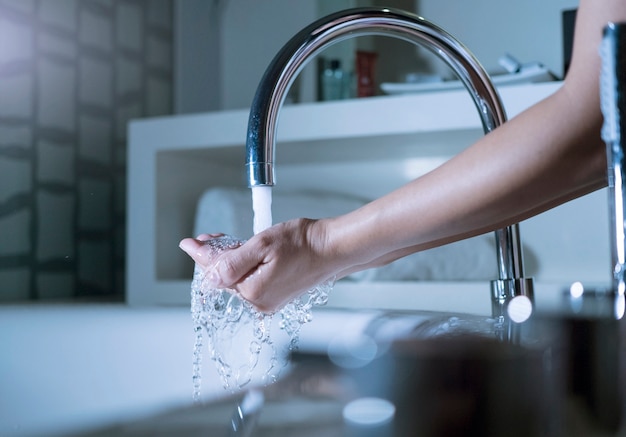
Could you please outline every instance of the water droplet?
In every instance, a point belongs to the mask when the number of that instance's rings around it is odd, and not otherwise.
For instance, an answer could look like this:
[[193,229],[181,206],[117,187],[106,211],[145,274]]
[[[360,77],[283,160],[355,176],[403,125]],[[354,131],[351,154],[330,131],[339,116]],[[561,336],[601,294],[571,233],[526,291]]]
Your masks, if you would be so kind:
[[[195,337],[193,355],[193,397],[195,401],[200,400],[202,351],[205,344],[224,388],[231,391],[238,391],[251,382],[258,376],[261,383],[269,384],[278,380],[282,371],[287,365],[287,357],[289,352],[297,349],[299,334],[302,325],[312,321],[312,306],[325,304],[334,285],[334,280],[328,281],[314,288],[300,298],[295,299],[273,314],[262,313],[233,290],[216,289],[210,288],[205,280],[205,273],[200,266],[196,266],[191,285],[191,310]],[[237,247],[244,241],[228,236],[209,239],[205,244],[213,255],[225,250]],[[288,337],[283,348],[272,336],[272,321],[275,316],[279,317],[278,328]]]
[[242,315],[244,310],[244,306],[241,300],[236,294],[232,294],[229,299],[225,311],[228,322],[233,323],[238,322]]
[[252,354],[256,354],[260,353],[262,346],[257,342],[251,342],[250,347],[250,351]]

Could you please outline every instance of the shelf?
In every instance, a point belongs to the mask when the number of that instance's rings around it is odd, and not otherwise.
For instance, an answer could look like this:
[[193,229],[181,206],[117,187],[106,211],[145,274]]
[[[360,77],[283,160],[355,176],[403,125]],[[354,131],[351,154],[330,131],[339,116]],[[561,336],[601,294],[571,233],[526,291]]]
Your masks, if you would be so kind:
[[[448,91],[444,92],[412,94],[294,105],[287,105],[281,109],[277,141],[294,142],[409,134],[441,132],[470,129],[480,129],[480,124],[476,111],[466,91]],[[140,154],[147,149],[158,150],[190,150],[236,146],[245,144],[248,115],[247,109],[180,116],[162,117],[132,121],[130,127],[130,143],[135,152]],[[503,87],[499,91],[510,118],[560,88],[561,82],[545,83]]]
[[[377,197],[416,176],[415,170],[424,171],[462,150],[483,134],[480,121],[469,95],[463,91],[438,92],[286,106],[281,110],[276,147],[277,189],[338,189],[346,193]],[[129,303],[136,305],[188,304],[192,263],[177,247],[178,241],[192,233],[196,205],[201,194],[209,187],[224,186],[244,187],[245,142],[248,111],[242,110],[136,120],[129,125],[128,180],[127,294]],[[510,118],[558,89],[560,82],[501,87],[499,91]]]

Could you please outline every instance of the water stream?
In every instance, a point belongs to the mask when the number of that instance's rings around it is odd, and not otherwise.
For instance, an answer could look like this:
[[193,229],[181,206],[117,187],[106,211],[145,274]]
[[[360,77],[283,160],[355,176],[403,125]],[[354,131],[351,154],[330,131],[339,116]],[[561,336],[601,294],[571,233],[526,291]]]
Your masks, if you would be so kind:
[[271,210],[272,200],[272,186],[256,186],[251,189],[252,193],[253,223],[253,231],[255,235],[272,226],[272,214]]
[[[328,296],[334,285],[334,280],[326,281],[288,303],[277,311],[270,314],[259,311],[234,290],[212,288],[206,281],[208,272],[196,264],[191,286],[191,310],[195,339],[193,349],[193,399],[200,402],[201,394],[203,352],[206,338],[209,356],[214,363],[224,388],[232,393],[252,384],[266,385],[276,381],[288,363],[288,354],[297,348],[301,326],[313,320],[312,307],[326,304]],[[271,187],[255,187],[252,191],[254,218],[253,228],[256,235],[272,225],[271,202],[272,196]],[[243,245],[245,241],[226,235],[206,240],[204,248],[208,257],[216,256],[220,253]],[[276,317],[279,323],[273,323]]]

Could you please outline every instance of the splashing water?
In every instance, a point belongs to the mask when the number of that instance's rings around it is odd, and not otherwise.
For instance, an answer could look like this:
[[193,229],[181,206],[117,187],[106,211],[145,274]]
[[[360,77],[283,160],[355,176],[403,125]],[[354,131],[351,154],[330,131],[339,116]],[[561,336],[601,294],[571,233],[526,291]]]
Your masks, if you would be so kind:
[[[204,345],[204,333],[207,333],[209,357],[215,364],[224,388],[232,392],[239,390],[254,381],[266,385],[276,381],[287,364],[288,353],[297,348],[301,326],[312,320],[312,307],[327,304],[329,293],[334,285],[334,279],[324,282],[290,302],[273,314],[267,314],[258,310],[234,290],[211,288],[206,282],[207,272],[196,264],[191,287],[191,309],[195,339],[193,351],[193,398],[196,402],[200,400],[201,384],[202,352]],[[254,229],[255,234],[271,226],[271,187],[259,187],[263,190],[253,190],[253,205],[255,217]],[[236,248],[246,241],[226,235],[208,240],[204,243],[211,257],[225,250]],[[277,316],[278,322],[277,327],[273,322]]]

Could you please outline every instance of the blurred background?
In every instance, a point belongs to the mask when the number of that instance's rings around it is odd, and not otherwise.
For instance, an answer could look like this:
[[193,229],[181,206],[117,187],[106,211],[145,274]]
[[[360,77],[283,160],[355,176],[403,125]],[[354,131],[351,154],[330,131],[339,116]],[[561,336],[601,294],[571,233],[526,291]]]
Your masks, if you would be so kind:
[[[409,0],[298,0],[0,0],[0,302],[39,300],[77,300],[124,301],[127,122],[132,119],[177,114],[246,108],[270,59],[291,36],[318,17],[344,8],[377,4],[414,11],[441,25],[467,44],[489,71],[498,68],[497,59],[507,50],[523,61],[542,61],[557,77],[563,74],[561,11],[576,6],[575,0],[500,2],[496,0],[465,1]],[[439,73],[439,66],[425,53],[404,42],[388,38],[363,37],[330,47],[324,58],[339,60],[346,73],[353,75],[355,49],[377,53],[376,82],[403,82],[412,73]],[[290,95],[293,103],[318,100],[318,66],[314,62],[302,72]]]

